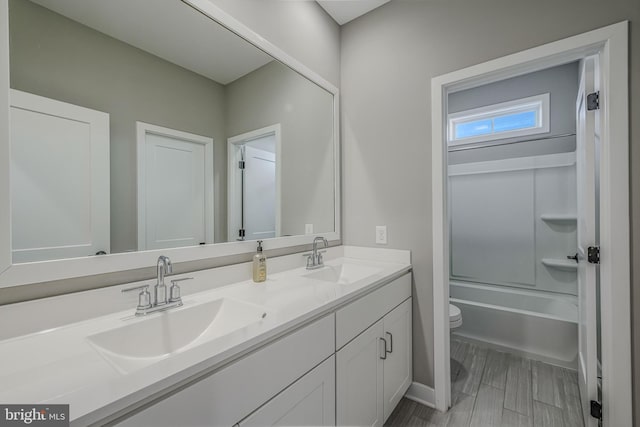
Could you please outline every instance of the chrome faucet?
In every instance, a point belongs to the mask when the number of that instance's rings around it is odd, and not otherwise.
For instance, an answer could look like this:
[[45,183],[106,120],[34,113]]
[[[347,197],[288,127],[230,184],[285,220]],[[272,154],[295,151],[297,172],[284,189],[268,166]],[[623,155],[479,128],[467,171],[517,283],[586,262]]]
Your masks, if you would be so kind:
[[307,258],[307,264],[306,268],[309,270],[320,268],[324,266],[322,253],[327,251],[318,251],[318,242],[323,242],[324,248],[328,248],[328,242],[326,238],[320,236],[316,236],[313,241],[313,248],[311,253],[304,254]]
[[163,255],[158,258],[157,263],[157,280],[156,284],[154,288],[154,305],[156,306],[163,305],[167,303],[167,289],[164,280],[165,275],[168,275],[172,273],[172,265],[170,259]]
[[148,284],[131,288],[123,289],[122,292],[127,292],[136,290],[140,290],[137,309],[136,307],[136,316],[140,316],[157,311],[166,310],[173,307],[182,306],[182,300],[180,294],[179,282],[192,279],[192,277],[171,280],[170,296],[167,299],[167,288],[164,282],[165,276],[172,274],[172,265],[170,259],[165,256],[160,256],[157,261],[157,281],[154,287],[154,297],[152,302]]

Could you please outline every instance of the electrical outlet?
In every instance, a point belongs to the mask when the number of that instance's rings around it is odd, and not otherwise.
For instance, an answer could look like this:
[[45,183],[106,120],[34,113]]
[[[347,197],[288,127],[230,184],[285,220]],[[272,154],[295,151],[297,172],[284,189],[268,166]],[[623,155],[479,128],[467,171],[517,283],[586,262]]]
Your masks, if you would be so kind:
[[385,226],[376,226],[376,244],[387,244],[387,227]]
[[305,233],[306,235],[313,234],[313,224],[305,224]]

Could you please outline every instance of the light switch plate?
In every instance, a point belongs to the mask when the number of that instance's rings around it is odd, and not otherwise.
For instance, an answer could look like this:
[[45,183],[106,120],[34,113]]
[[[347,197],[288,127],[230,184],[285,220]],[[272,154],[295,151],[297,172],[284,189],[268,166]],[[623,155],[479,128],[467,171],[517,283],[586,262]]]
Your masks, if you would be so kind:
[[313,224],[305,224],[305,234],[313,234]]
[[387,244],[387,228],[384,224],[383,226],[376,226],[376,244]]

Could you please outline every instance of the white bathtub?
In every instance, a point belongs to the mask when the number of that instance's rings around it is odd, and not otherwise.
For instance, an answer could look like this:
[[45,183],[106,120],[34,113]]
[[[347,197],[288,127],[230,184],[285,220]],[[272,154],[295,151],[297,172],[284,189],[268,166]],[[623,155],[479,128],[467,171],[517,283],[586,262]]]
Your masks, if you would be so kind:
[[530,291],[499,286],[450,281],[450,302],[461,309],[463,325],[453,331],[454,335],[485,343],[523,355],[530,358],[547,362],[573,369],[577,369],[578,332],[577,327],[578,315],[577,298],[573,296]]

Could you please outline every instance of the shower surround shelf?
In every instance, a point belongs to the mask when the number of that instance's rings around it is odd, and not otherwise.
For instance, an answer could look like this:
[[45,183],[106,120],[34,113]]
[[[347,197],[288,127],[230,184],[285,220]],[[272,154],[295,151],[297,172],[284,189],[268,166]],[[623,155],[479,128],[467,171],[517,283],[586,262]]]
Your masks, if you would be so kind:
[[565,259],[547,258],[543,258],[541,261],[543,265],[553,268],[564,270],[577,270],[578,264],[573,260]]

